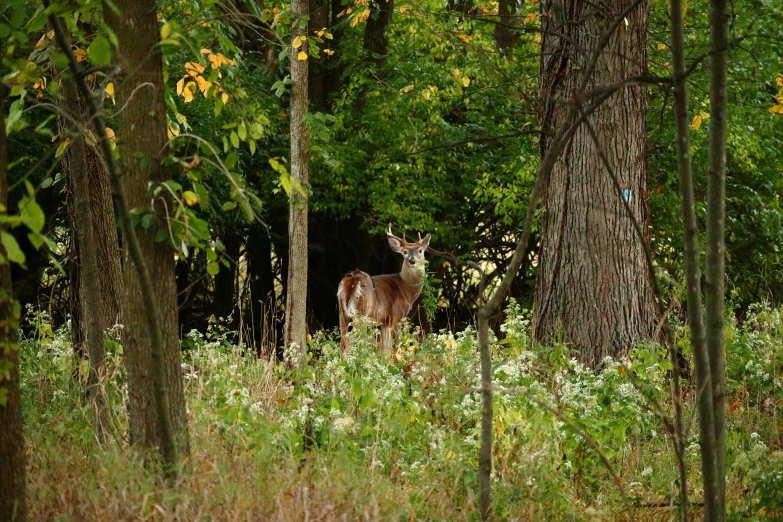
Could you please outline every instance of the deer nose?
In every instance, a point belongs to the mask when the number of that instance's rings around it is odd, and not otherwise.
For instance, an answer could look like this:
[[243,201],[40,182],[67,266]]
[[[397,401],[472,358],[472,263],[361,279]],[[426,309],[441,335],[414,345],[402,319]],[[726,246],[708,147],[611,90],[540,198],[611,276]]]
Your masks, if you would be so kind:
[[410,265],[414,265],[416,261],[417,260],[413,257],[410,257],[409,256],[408,261]]

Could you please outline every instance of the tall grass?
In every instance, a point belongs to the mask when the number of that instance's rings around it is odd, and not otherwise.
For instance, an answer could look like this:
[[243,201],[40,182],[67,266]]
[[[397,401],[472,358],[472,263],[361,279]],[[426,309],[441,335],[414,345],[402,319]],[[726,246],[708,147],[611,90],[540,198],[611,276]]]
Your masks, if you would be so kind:
[[[87,364],[73,352],[66,329],[52,331],[44,314],[28,313],[32,333],[22,340],[24,403],[28,444],[30,512],[33,520],[477,520],[477,464],[480,403],[475,332],[470,328],[462,332],[425,335],[405,328],[400,338],[398,356],[388,359],[378,354],[374,329],[358,323],[351,352],[341,359],[335,333],[318,332],[310,344],[319,355],[301,372],[252,356],[234,344],[234,334],[214,323],[206,334],[191,332],[183,341],[192,453],[176,485],[160,482],[156,470],[129,446],[125,404],[127,396],[120,343],[107,341],[108,360],[101,383],[109,398],[115,437],[101,448],[90,425],[91,414],[82,399]],[[599,374],[580,366],[564,346],[530,349],[528,314],[512,303],[502,329],[503,340],[493,339],[494,384],[508,389],[523,388],[553,406],[595,439],[619,476],[634,508],[630,513],[597,455],[574,429],[517,393],[502,394],[496,399],[493,510],[499,520],[665,520],[673,516],[678,487],[674,452],[660,419],[650,408],[651,397],[667,405],[667,360],[658,346],[639,346],[627,360],[606,360]],[[759,305],[741,328],[731,324],[727,336],[729,397],[729,500],[734,519],[773,520],[783,514],[783,461],[778,410],[781,404],[779,344],[783,338],[783,311]],[[691,429],[687,455],[692,499],[701,496],[697,436]],[[686,386],[686,421],[692,417],[692,390]],[[679,340],[687,353],[687,337]]]

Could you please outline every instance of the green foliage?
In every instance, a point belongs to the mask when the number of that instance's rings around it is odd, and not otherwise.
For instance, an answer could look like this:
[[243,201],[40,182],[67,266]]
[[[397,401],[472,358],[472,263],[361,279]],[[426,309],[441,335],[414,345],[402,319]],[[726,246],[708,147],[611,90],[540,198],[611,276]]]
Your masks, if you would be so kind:
[[[22,341],[24,399],[34,453],[31,479],[39,492],[33,502],[34,513],[58,508],[69,519],[80,519],[87,511],[115,518],[139,517],[155,508],[140,500],[151,494],[165,511],[180,505],[189,518],[199,507],[186,499],[218,496],[199,509],[220,519],[220,504],[235,512],[276,513],[302,509],[320,510],[330,502],[336,515],[360,512],[375,502],[384,518],[440,520],[466,514],[474,518],[480,411],[479,368],[475,330],[424,335],[406,325],[400,336],[396,358],[378,355],[375,327],[358,319],[349,352],[340,358],[338,341],[322,331],[312,338],[312,348],[321,354],[300,372],[247,354],[224,322],[213,323],[205,334],[192,331],[183,338],[185,387],[192,430],[192,472],[183,477],[179,493],[165,492],[137,468],[135,456],[122,445],[95,446],[90,426],[91,412],[79,399],[88,364],[70,348],[68,330],[52,331],[46,315],[28,312],[29,333]],[[593,450],[569,425],[512,390],[522,388],[556,408],[594,438],[620,475],[634,503],[668,503],[677,474],[666,431],[650,408],[652,398],[668,404],[667,361],[659,347],[641,347],[625,360],[606,359],[601,373],[592,372],[566,356],[562,363],[550,364],[546,351],[530,348],[530,314],[512,302],[503,328],[504,340],[492,339],[494,384],[511,392],[496,395],[494,427],[494,483],[496,516],[503,520],[528,510],[556,520],[621,519],[624,508],[609,477]],[[729,401],[741,400],[741,408],[729,411],[730,469],[730,512],[757,520],[773,520],[780,512],[780,456],[763,442],[774,440],[777,428],[772,411],[730,387]],[[127,398],[119,344],[107,343],[106,389],[109,393],[115,436],[124,440],[128,427],[123,403]],[[753,331],[771,341],[753,345],[756,357],[767,358],[782,335],[775,323],[759,319]],[[687,459],[692,488],[700,479],[697,434],[690,434]],[[80,455],[71,471],[73,489],[56,478],[69,455]],[[312,503],[287,494],[309,484]],[[115,513],[113,498],[123,498],[124,514]],[[358,495],[354,504],[340,502],[341,495]],[[687,395],[686,417],[693,411],[692,394]],[[358,482],[343,482],[346,476],[362,477]],[[99,498],[90,496],[92,490],[105,491]],[[58,500],[66,487],[68,503]],[[781,311],[765,309],[779,318]],[[253,494],[257,486],[267,494]],[[779,408],[781,398],[771,395]]]

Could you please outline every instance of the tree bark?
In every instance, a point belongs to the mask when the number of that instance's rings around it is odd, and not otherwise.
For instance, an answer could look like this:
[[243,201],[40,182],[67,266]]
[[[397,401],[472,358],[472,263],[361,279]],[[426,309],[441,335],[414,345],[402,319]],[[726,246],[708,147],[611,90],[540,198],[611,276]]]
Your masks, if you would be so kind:
[[[0,403],[0,520],[22,521],[27,519],[26,492],[25,446],[21,406],[19,366],[18,325],[20,308],[13,295],[10,266],[4,248],[0,242],[0,253],[4,260],[0,265],[0,371],[0,398],[5,398]],[[6,209],[8,201],[7,166],[7,147],[5,129],[4,109],[6,94],[5,87],[0,83],[0,203]],[[3,224],[0,230],[7,229]]]
[[[297,364],[303,366],[306,362],[306,338],[307,334],[306,321],[308,250],[308,211],[309,189],[309,140],[307,124],[303,121],[308,109],[308,60],[299,60],[295,49],[291,48],[291,57],[290,61],[292,88],[291,99],[291,163],[291,176],[298,186],[292,187],[289,205],[289,262],[288,266],[285,335],[285,347],[291,347],[294,343],[297,348]],[[308,0],[293,0],[292,7],[293,21],[291,35],[292,40],[307,33],[307,28],[300,27],[299,21],[308,16]],[[306,52],[306,41],[302,46],[301,50]]]
[[683,26],[682,0],[671,0],[672,61],[673,65],[674,109],[677,138],[677,158],[680,189],[687,294],[688,318],[697,384],[696,395],[700,437],[702,473],[704,485],[704,520],[721,522],[725,517],[725,511],[720,502],[720,492],[714,418],[713,389],[709,356],[706,345],[704,319],[700,283],[700,253],[690,152],[689,125]]
[[250,294],[247,310],[250,316],[248,322],[251,326],[252,334],[256,348],[258,355],[273,353],[275,348],[276,330],[274,311],[275,306],[274,277],[272,262],[271,242],[267,232],[259,226],[254,226],[250,233],[246,248]]
[[[592,140],[586,127],[582,125],[575,133],[562,158],[557,162],[543,193],[544,212],[535,308],[535,336],[537,343],[548,344],[563,341],[577,349],[583,362],[594,367],[600,365],[604,357],[624,355],[635,345],[652,338],[655,328],[655,304],[642,244],[636,239],[632,223],[610,180],[604,174],[597,144]],[[541,153],[543,158],[551,144],[549,136],[564,125],[572,93],[617,83],[645,72],[649,4],[645,1],[626,15],[627,24],[612,32],[591,69],[592,52],[620,13],[635,3],[631,0],[612,0],[598,7],[583,0],[543,0],[541,4],[543,41],[539,84],[542,128]],[[639,224],[648,222],[647,193],[646,88],[636,85],[620,89],[588,119],[616,170],[626,198]]]
[[227,319],[231,317],[232,330],[237,327],[239,318],[237,313],[232,316],[235,308],[237,265],[240,254],[241,243],[238,235],[231,233],[225,233],[222,238],[225,248],[224,254],[228,261],[229,266],[227,267],[221,263],[220,270],[214,278],[213,306],[213,312],[216,318],[222,318]]
[[[118,301],[105,303],[99,265],[99,252],[107,254],[99,248],[98,237],[101,233],[95,228],[96,215],[106,208],[100,200],[96,209],[91,200],[103,196],[98,185],[94,198],[90,197],[89,160],[97,161],[87,146],[84,135],[85,126],[81,128],[77,122],[85,125],[82,107],[73,77],[63,79],[66,109],[72,119],[64,125],[70,142],[67,154],[63,156],[63,170],[67,173],[72,196],[68,212],[72,225],[72,239],[76,244],[78,255],[78,287],[71,290],[78,292],[79,324],[72,327],[81,331],[82,339],[86,342],[90,368],[88,382],[88,395],[95,413],[95,427],[98,440],[102,442],[106,440],[109,428],[106,401],[99,380],[105,369],[104,331],[114,319],[106,318],[106,305],[115,307],[115,313],[119,312]],[[118,248],[113,219],[109,219],[115,243],[110,255],[117,256]],[[116,297],[119,286],[110,290],[109,297]],[[117,275],[119,279],[119,257],[116,261]],[[106,271],[103,280],[107,280],[111,273]],[[109,199],[109,210],[114,213]]]
[[496,25],[493,34],[494,39],[502,55],[509,60],[513,55],[513,51],[519,36],[519,32],[515,28],[519,26],[521,21],[519,13],[524,5],[524,0],[499,0],[498,12],[500,23]]
[[712,0],[710,14],[711,63],[709,138],[709,166],[707,208],[706,282],[705,293],[706,331],[706,348],[709,354],[713,401],[713,414],[717,463],[716,468],[719,491],[719,516],[725,521],[726,488],[725,449],[725,351],[724,347],[725,279],[725,192],[726,170],[727,94],[726,86],[728,45],[727,36],[727,0]]
[[[321,52],[321,56],[317,58],[309,57],[309,76],[308,80],[309,96],[309,102],[313,112],[324,112],[327,107],[327,91],[326,87],[328,54]],[[329,2],[326,0],[309,0],[309,5],[310,27],[315,31],[329,28]],[[321,46],[326,46],[329,41],[325,39]]]
[[394,0],[371,0],[370,5],[372,12],[365,28],[364,43],[364,48],[369,54],[369,60],[376,65],[379,70],[386,64],[389,42],[386,34],[387,26],[391,23],[394,9]]
[[[123,344],[129,383],[130,441],[143,447],[162,447],[165,461],[189,454],[189,445],[178,333],[178,317],[174,251],[168,242],[154,242],[155,227],[147,232],[138,227],[136,231],[141,256],[148,267],[149,275],[155,286],[155,301],[162,339],[160,353],[156,353],[156,340],[148,325],[145,279],[140,276],[140,268],[125,264],[124,271],[126,298],[124,311],[125,327]],[[119,115],[118,141],[123,170],[122,186],[126,194],[128,207],[136,212],[150,212],[156,214],[158,227],[166,227],[166,208],[172,208],[172,202],[164,197],[154,198],[148,188],[148,182],[160,183],[172,176],[161,162],[162,151],[167,141],[162,64],[159,46],[159,31],[154,0],[117,0],[113,3],[119,11],[117,15],[109,5],[104,7],[104,18],[119,40],[118,61],[122,69],[116,81],[117,105],[124,108]],[[170,429],[173,441],[164,433]],[[123,234],[130,236],[123,223]],[[168,417],[163,412],[166,408],[170,409]],[[175,455],[165,457],[170,450]],[[166,448],[173,443],[175,448]]]

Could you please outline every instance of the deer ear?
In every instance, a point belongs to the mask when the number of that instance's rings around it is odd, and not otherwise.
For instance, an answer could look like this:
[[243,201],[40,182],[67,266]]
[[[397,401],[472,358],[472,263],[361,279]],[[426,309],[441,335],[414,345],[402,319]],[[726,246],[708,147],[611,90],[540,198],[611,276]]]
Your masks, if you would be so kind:
[[401,252],[403,247],[402,243],[400,239],[396,237],[391,235],[387,235],[388,244],[392,250],[399,253]]
[[427,234],[424,238],[420,240],[421,247],[424,249],[428,248],[430,240],[430,234]]

